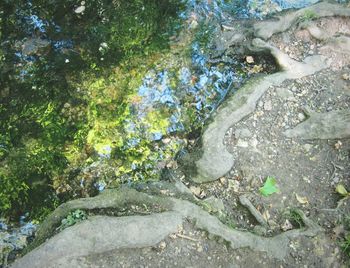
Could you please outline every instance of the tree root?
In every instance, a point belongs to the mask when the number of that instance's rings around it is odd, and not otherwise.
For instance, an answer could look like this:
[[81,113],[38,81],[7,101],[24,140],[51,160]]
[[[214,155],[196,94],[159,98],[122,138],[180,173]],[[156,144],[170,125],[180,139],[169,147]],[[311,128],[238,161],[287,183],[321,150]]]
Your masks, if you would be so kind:
[[343,110],[337,110],[324,113],[311,113],[308,119],[303,122],[299,124],[295,127],[284,132],[285,136],[291,138],[298,137],[302,139],[341,139],[350,137],[350,109],[345,109]]
[[74,200],[66,203],[57,208],[44,222],[39,229],[34,242],[27,248],[31,250],[43,243],[53,234],[63,218],[64,218],[72,211],[77,209],[88,210],[93,210],[111,208],[109,209],[121,210],[132,205],[145,205],[151,208],[160,208],[164,211],[172,212],[182,219],[188,218],[193,219],[197,228],[205,230],[210,234],[220,237],[228,242],[233,249],[248,247],[253,250],[268,252],[273,258],[282,259],[287,255],[290,240],[299,236],[315,236],[321,229],[309,219],[299,210],[299,213],[307,228],[304,230],[300,229],[288,231],[271,238],[263,237],[247,232],[231,229],[197,205],[189,201],[165,196],[154,196],[139,192],[132,189],[125,188],[118,190],[108,190],[97,197]]
[[[312,56],[307,58],[302,62],[295,61],[277,48],[264,41],[269,39],[273,34],[285,31],[301,20],[318,18],[332,16],[341,16],[350,17],[350,9],[338,4],[332,4],[323,2],[294,12],[287,13],[280,17],[278,21],[265,21],[254,24],[254,29],[253,36],[248,37],[253,41],[245,47],[247,50],[253,53],[264,52],[269,53],[276,61],[280,68],[279,72],[255,80],[251,80],[221,106],[212,117],[212,120],[205,130],[202,136],[202,141],[203,147],[200,156],[192,160],[194,163],[194,171],[191,180],[197,183],[204,183],[214,181],[223,176],[231,169],[234,163],[234,158],[227,150],[223,142],[226,131],[233,125],[237,123],[254,111],[258,101],[270,86],[278,86],[288,79],[295,79],[304,77],[329,67],[329,63],[327,63],[325,58],[321,56]],[[222,141],[218,143],[218,139]]]
[[245,195],[241,195],[240,197],[239,195],[239,200],[241,204],[249,210],[249,211],[259,223],[260,224],[265,227],[269,226],[267,222],[261,214],[253,205],[250,201]]
[[277,20],[271,21],[266,21],[258,23],[254,25],[255,35],[257,37],[266,40],[270,38],[274,34],[283,32],[287,30],[292,26],[299,21],[308,20],[315,18],[327,17],[334,16],[350,16],[350,9],[342,6],[338,4],[333,4],[322,2],[312,6],[304,8],[294,12],[281,16],[277,17]]
[[[202,155],[195,163],[196,170],[197,174],[193,175],[190,179],[197,183],[203,183],[213,181],[223,176],[232,168],[234,161],[233,155],[228,152],[226,147],[223,142],[223,139],[228,129],[233,125],[237,123],[254,111],[257,103],[269,87],[279,85],[288,79],[295,79],[310,75],[328,67],[323,56],[313,56],[306,58],[303,63],[297,62],[284,53],[260,39],[254,39],[251,50],[255,51],[259,51],[263,50],[268,51],[274,56],[282,71],[254,80],[250,81],[220,107],[212,118],[212,122],[208,125],[202,137]],[[220,138],[222,142],[218,142]]]

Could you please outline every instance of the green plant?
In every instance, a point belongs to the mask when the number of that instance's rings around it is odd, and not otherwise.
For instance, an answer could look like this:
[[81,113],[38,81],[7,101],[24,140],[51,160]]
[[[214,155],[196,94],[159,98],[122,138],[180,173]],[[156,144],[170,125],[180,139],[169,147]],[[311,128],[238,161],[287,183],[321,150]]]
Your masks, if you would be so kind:
[[278,188],[276,186],[276,179],[272,177],[268,176],[263,186],[259,190],[262,195],[266,197],[269,196],[274,193],[278,192]]
[[340,246],[342,250],[347,257],[350,257],[350,233],[346,235],[344,239],[340,244]]
[[350,216],[345,216],[341,222],[344,227],[344,235],[343,233],[341,237],[338,237],[340,247],[345,255],[349,258],[350,258]]
[[87,219],[87,214],[83,211],[79,209],[77,209],[69,214],[66,218],[61,221],[61,225],[60,225],[59,229],[62,230],[66,228],[76,224],[77,223]]
[[314,11],[307,9],[307,11],[306,9],[301,17],[299,17],[299,21],[302,22],[306,22],[316,19],[318,17],[317,13],[314,12]]
[[[141,174],[145,168],[150,175],[154,176],[154,159],[164,157],[176,151],[176,144],[166,152],[155,149],[152,143],[143,141],[131,148],[126,145],[129,140],[145,139],[142,137],[129,135],[125,139],[125,121],[130,120],[130,102],[129,97],[140,85],[143,76],[150,67],[145,64],[145,55],[151,55],[169,48],[168,37],[175,32],[168,32],[168,28],[178,26],[174,19],[184,6],[179,0],[87,1],[84,14],[78,15],[72,11],[76,6],[76,1],[69,0],[55,1],[38,0],[29,5],[24,1],[1,1],[1,11],[0,28],[0,70],[0,128],[0,216],[17,216],[30,210],[30,218],[42,219],[60,203],[74,196],[81,196],[81,193],[67,193],[68,190],[79,192],[81,179],[75,175],[99,158],[95,152],[108,146],[121,152],[111,164],[119,173],[114,176],[120,176],[138,169]],[[28,61],[29,55],[20,56],[30,36],[41,31],[28,18],[37,17],[45,29],[45,38],[51,42],[50,47],[46,50],[35,50]],[[164,133],[168,126],[166,115],[151,113],[145,120],[151,131]]]
[[286,218],[288,218],[292,225],[298,227],[296,228],[301,228],[305,226],[304,222],[300,214],[297,209],[291,209],[285,214]]
[[338,184],[336,187],[335,191],[339,194],[344,198],[349,198],[350,196],[350,194],[345,187],[346,186],[341,185],[343,184]]
[[29,187],[26,184],[26,183],[10,174],[5,168],[0,168],[0,186],[1,184],[0,191],[0,211],[7,211],[11,209],[16,209],[14,208],[22,203],[20,202],[25,202],[27,198],[27,192]]

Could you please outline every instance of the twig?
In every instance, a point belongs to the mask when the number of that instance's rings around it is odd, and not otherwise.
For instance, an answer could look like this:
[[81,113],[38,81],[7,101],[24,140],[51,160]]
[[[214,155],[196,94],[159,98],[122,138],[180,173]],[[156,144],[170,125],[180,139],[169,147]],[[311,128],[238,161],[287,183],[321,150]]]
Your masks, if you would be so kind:
[[261,214],[253,205],[250,201],[245,195],[241,195],[240,197],[239,195],[239,200],[241,204],[249,210],[249,211],[259,223],[260,224],[263,226],[268,226],[268,224],[267,222]]
[[334,178],[336,171],[336,167],[332,161],[331,163],[333,167],[333,171],[329,179],[330,180],[332,180]]
[[344,167],[336,164],[332,161],[331,160],[332,165],[337,168],[341,170],[344,170]]
[[199,241],[195,239],[185,235],[180,234],[176,234],[177,236],[181,238],[190,240],[196,242],[197,242]]
[[342,170],[344,170],[344,167],[341,166],[336,164],[332,161],[329,163],[331,163],[333,167],[333,171],[329,179],[330,180],[332,180],[334,177],[337,170],[337,169]]
[[340,207],[344,204],[344,202],[350,199],[350,196],[347,196],[343,198],[338,201],[337,204],[336,208],[332,209],[327,209],[325,208],[321,209],[317,209],[320,211],[338,212],[339,212]]

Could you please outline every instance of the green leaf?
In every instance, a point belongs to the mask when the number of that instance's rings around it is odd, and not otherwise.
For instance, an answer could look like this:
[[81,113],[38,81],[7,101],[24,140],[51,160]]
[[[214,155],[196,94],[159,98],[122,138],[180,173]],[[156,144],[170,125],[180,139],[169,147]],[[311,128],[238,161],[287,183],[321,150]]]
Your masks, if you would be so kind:
[[348,191],[346,189],[342,184],[338,184],[336,187],[336,192],[343,196],[345,196],[349,195]]
[[264,186],[259,189],[259,190],[262,195],[267,197],[268,196],[274,193],[278,192],[278,188],[276,186],[276,179],[272,177],[267,177],[265,182]]

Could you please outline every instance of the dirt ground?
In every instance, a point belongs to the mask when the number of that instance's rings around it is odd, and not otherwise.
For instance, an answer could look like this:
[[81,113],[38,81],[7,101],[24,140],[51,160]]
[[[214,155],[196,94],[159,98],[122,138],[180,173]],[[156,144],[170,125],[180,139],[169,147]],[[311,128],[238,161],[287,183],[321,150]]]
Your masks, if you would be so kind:
[[[350,60],[348,51],[326,43],[330,41],[316,39],[307,28],[317,27],[329,36],[349,35],[349,19],[341,18],[324,18],[313,22],[304,23],[271,38],[269,42],[294,59],[300,61],[311,55],[320,54],[328,58],[331,67],[313,75],[298,79],[285,81],[282,85],[270,88],[260,100],[254,113],[230,128],[225,137],[225,143],[228,149],[236,158],[232,170],[218,181],[193,188],[199,197],[214,196],[223,200],[228,217],[227,222],[237,228],[260,233],[256,219],[239,203],[239,196],[245,194],[269,225],[268,231],[262,231],[268,236],[279,233],[287,229],[299,227],[297,222],[290,220],[290,209],[299,208],[324,228],[326,234],[323,238],[337,260],[344,257],[339,246],[339,239],[342,235],[342,221],[349,216],[349,204],[342,204],[342,209],[335,209],[341,197],[335,190],[338,184],[344,185],[346,189],[350,189],[350,139],[324,140],[320,139],[306,140],[296,138],[290,139],[283,132],[294,127],[308,118],[309,111],[317,112],[350,109]],[[307,267],[327,267],[325,261],[327,257],[323,256],[321,262],[317,264],[316,255],[309,255],[308,247],[318,239],[311,241],[299,241],[299,249],[295,250],[294,260],[288,263],[292,267],[298,264]],[[258,191],[268,176],[275,178],[279,192],[264,198]],[[332,267],[340,266],[346,259],[333,262]]]

